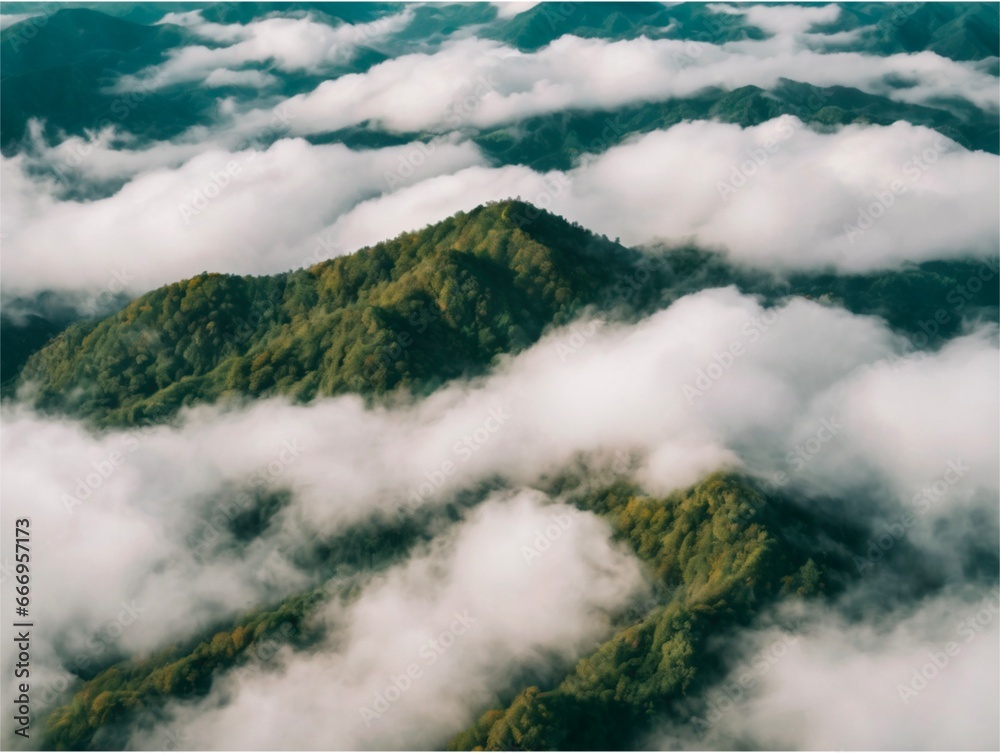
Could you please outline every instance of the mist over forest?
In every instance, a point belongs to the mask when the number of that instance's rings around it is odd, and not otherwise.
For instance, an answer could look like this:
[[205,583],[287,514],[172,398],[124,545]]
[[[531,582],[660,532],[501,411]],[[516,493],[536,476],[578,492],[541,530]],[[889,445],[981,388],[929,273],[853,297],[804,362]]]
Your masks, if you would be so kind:
[[1000,14],[995,3],[96,3],[0,3],[0,462],[4,749],[19,750],[977,750],[1000,748]]

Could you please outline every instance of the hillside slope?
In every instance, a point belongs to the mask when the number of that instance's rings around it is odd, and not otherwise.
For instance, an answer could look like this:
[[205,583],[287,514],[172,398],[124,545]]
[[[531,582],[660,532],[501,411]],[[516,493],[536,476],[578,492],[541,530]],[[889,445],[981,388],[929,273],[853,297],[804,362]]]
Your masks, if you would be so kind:
[[[664,498],[649,497],[627,482],[573,495],[570,501],[609,520],[619,540],[642,560],[657,593],[618,620],[616,633],[568,671],[556,688],[543,692],[533,685],[518,693],[507,710],[487,711],[474,727],[452,739],[456,749],[532,750],[625,748],[676,700],[692,696],[725,667],[707,639],[746,624],[777,599],[785,596],[811,598],[837,588],[851,552],[860,542],[857,532],[836,527],[839,541],[831,537],[831,521],[783,499],[765,497],[749,479],[720,472]],[[114,664],[82,682],[45,720],[45,745],[54,749],[120,749],[136,727],[174,701],[195,702],[209,693],[216,681],[252,662],[257,645],[286,645],[306,651],[322,640],[322,630],[307,618],[337,589],[324,587],[287,597],[280,605],[253,610],[229,626],[218,626],[190,642]]]
[[184,405],[233,395],[254,396],[285,394],[301,400],[351,391],[372,396],[401,388],[427,391],[448,379],[481,371],[497,354],[517,351],[533,343],[549,324],[568,321],[585,306],[611,296],[613,284],[637,262],[639,254],[526,204],[510,201],[478,207],[421,230],[303,270],[267,277],[242,277],[208,273],[150,292],[106,320],[74,324],[26,363],[19,382],[32,385],[34,401],[41,407],[87,417],[99,423],[121,424],[163,419]]
[[[999,260],[950,260],[858,275],[801,273],[784,276],[734,265],[722,255],[693,248],[629,249],[527,203],[510,200],[477,207],[428,227],[306,269],[265,277],[204,274],[144,294],[110,317],[73,323],[30,357],[5,386],[45,411],[80,417],[98,426],[139,424],[167,420],[185,405],[283,394],[299,401],[347,393],[373,397],[399,391],[425,395],[449,380],[483,373],[497,355],[517,352],[533,344],[548,327],[567,323],[587,309],[613,316],[641,316],[698,290],[733,285],[774,305],[790,296],[803,296],[858,313],[881,316],[892,328],[916,338],[917,348],[942,342],[977,320],[997,321],[1000,298],[996,286],[965,287],[970,279],[995,279]],[[21,360],[12,339],[7,350]]]

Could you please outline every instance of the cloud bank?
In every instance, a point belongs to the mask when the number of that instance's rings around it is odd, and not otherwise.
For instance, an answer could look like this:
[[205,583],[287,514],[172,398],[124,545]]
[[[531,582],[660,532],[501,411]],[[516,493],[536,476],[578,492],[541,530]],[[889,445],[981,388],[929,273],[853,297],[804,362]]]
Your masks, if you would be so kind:
[[[444,131],[463,126],[482,128],[512,122],[532,116],[571,109],[612,110],[628,104],[688,97],[712,86],[730,90],[749,85],[770,89],[786,78],[822,87],[841,85],[904,102],[919,104],[958,96],[991,113],[998,109],[996,78],[976,64],[953,61],[930,52],[877,57],[853,52],[816,53],[787,35],[762,41],[746,40],[721,44],[641,37],[633,40],[611,41],[565,35],[535,53],[525,53],[494,41],[472,38],[447,42],[440,50],[402,55],[362,72],[323,82],[314,91],[289,98],[287,104],[294,117],[295,134],[323,133],[370,121],[391,132]],[[798,19],[788,26],[802,26]]]
[[[528,670],[542,677],[548,667],[564,666],[609,633],[608,613],[624,608],[643,591],[643,582],[636,560],[609,543],[610,528],[591,515],[560,505],[546,505],[538,494],[524,493],[488,501],[424,552],[371,583],[354,603],[331,605],[322,617],[335,636],[328,644],[305,653],[282,655],[278,670],[237,684],[225,683],[197,709],[181,709],[166,729],[179,728],[196,747],[263,749],[358,749],[437,748],[457,729],[470,724],[514,674]],[[549,549],[537,559],[526,559],[522,552],[545,529],[560,530]],[[163,731],[132,740],[141,748],[155,749]]]
[[130,278],[128,290],[135,294],[206,270],[233,273],[272,273],[306,265],[426,225],[486,201],[518,196],[628,244],[689,243],[725,250],[734,260],[751,265],[796,269],[864,271],[931,259],[994,254],[999,243],[994,208],[1000,201],[1000,157],[968,151],[931,130],[903,123],[885,127],[850,126],[830,134],[816,133],[789,115],[749,128],[698,120],[651,133],[584,160],[572,171],[540,173],[519,165],[491,169],[473,143],[441,141],[357,152],[337,144],[315,146],[299,139],[281,139],[265,150],[217,148],[192,156],[192,146],[165,146],[131,152],[113,149],[107,133],[95,140],[86,171],[95,180],[140,171],[111,196],[91,201],[54,199],[55,185],[28,171],[29,164],[54,163],[64,153],[57,146],[32,157],[3,158],[5,258],[4,291],[9,293],[105,286],[118,269]]
[[206,22],[199,11],[169,12],[160,22],[181,25],[197,36],[210,41],[214,46],[198,45],[169,50],[167,62],[122,78],[117,85],[119,91],[152,90],[183,83],[202,82],[209,86],[247,86],[262,88],[278,80],[257,70],[240,70],[248,64],[266,64],[284,73],[313,72],[350,62],[357,54],[361,45],[373,43],[406,27],[413,18],[412,10],[364,24],[343,24],[334,26],[309,16],[298,18],[274,16],[239,24],[222,24]]
[[848,126],[831,135],[814,132],[790,115],[754,127],[748,128],[705,121],[687,122],[633,139],[598,156],[585,157],[578,168],[543,175],[519,166],[489,169],[476,167],[361,204],[329,229],[349,248],[375,242],[375,217],[393,217],[395,222],[379,229],[390,234],[487,201],[519,195],[526,200],[628,244],[689,242],[726,250],[735,260],[757,266],[855,271],[898,266],[901,262],[995,253],[999,243],[994,207],[1000,202],[1000,157],[980,152],[970,152],[933,131],[901,122],[885,127]]

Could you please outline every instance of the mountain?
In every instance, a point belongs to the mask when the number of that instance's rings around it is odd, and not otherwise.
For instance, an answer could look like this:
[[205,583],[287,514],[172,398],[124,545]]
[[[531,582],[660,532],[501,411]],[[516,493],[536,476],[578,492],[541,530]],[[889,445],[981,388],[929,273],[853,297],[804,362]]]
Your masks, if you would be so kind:
[[172,135],[193,121],[202,96],[188,92],[165,97],[157,91],[117,92],[113,89],[120,76],[159,63],[167,51],[193,38],[187,31],[175,25],[142,25],[84,8],[63,8],[52,14],[25,20],[0,31],[0,69],[3,77],[0,92],[0,131],[5,151],[24,138],[30,117],[45,121],[49,136],[60,130],[78,134],[87,129],[97,131],[108,125],[125,126],[134,133],[142,132],[158,136]]
[[[959,260],[933,262],[863,275],[801,273],[782,276],[736,266],[721,255],[692,248],[632,250],[518,199],[483,205],[420,230],[302,270],[262,277],[204,274],[146,293],[109,317],[73,323],[30,357],[21,343],[37,343],[52,331],[24,332],[24,338],[6,338],[5,352],[24,367],[6,385],[8,391],[20,389],[38,408],[85,418],[97,425],[133,425],[170,419],[183,405],[285,394],[299,401],[351,392],[371,397],[402,391],[425,395],[448,380],[482,373],[499,354],[518,352],[534,343],[548,327],[568,323],[588,306],[614,316],[640,316],[697,290],[734,285],[773,304],[791,295],[808,296],[858,313],[880,315],[895,329],[933,343],[958,333],[967,321],[995,317],[1000,301],[996,286],[985,285],[968,292],[964,283],[986,270],[995,276],[997,261]],[[926,323],[942,311],[949,312],[928,339]]]
[[485,30],[484,35],[506,43],[526,52],[536,52],[564,35],[615,40],[632,39],[644,36],[651,38],[671,37],[720,43],[742,39],[762,39],[765,35],[758,29],[749,25],[738,15],[715,14],[704,5],[693,3],[679,3],[667,6],[663,4],[646,2],[626,3],[589,2],[585,3],[541,3]]
[[[0,145],[6,153],[14,151],[26,135],[30,118],[45,122],[45,136],[54,141],[60,132],[77,135],[111,126],[135,135],[153,139],[170,139],[188,128],[213,117],[220,94],[243,98],[248,93],[238,86],[207,89],[184,82],[156,88],[118,89],[121,79],[165,62],[170,52],[189,47],[215,47],[217,43],[198,36],[180,25],[151,23],[170,12],[201,10],[206,21],[218,23],[245,23],[268,9],[262,4],[194,3],[137,6],[117,7],[121,14],[137,17],[138,22],[108,13],[107,3],[91,7],[59,7],[55,12],[46,4],[25,8],[40,13],[0,31]],[[306,3],[292,3],[282,9],[321,14],[336,22],[366,23],[395,8],[390,4]],[[384,60],[385,56],[361,45],[355,58],[330,72],[334,75],[363,70]],[[310,72],[285,76],[284,91],[288,96],[315,88],[325,77]]]
[[[263,657],[285,645],[301,650],[313,647],[324,636],[312,619],[328,599],[356,597],[364,573],[399,563],[417,543],[431,540],[428,510],[421,510],[418,515],[401,520],[374,519],[352,526],[333,538],[297,541],[295,554],[300,566],[316,575],[317,587],[296,594],[276,596],[272,603],[261,604],[227,622],[223,620],[192,626],[189,638],[166,644],[152,653],[127,658],[113,651],[96,658],[94,664],[78,670],[80,680],[46,712],[42,727],[43,748],[54,750],[127,750],[132,723],[156,718],[168,701],[203,697],[224,673],[254,667]],[[251,547],[271,517],[288,501],[289,493],[258,489],[231,488],[213,497],[219,505],[231,505],[239,494],[250,492],[254,503],[240,515],[232,518],[217,542],[219,551],[233,553],[232,542]],[[201,556],[205,549],[194,547],[192,556]]]
[[[254,92],[235,86],[207,89],[180,82],[152,90],[116,90],[121,78],[159,64],[177,49],[215,44],[178,25],[149,23],[150,13],[199,9],[208,23],[245,23],[272,9],[270,3],[184,5],[175,8],[167,4],[137,9],[129,4],[107,12],[89,7],[65,7],[47,15],[44,3],[26,7],[43,13],[0,31],[0,148],[11,154],[26,135],[29,117],[45,121],[45,135],[53,141],[61,131],[78,135],[110,125],[143,138],[170,139],[193,126],[212,121],[220,96],[242,101]],[[709,88],[681,99],[633,104],[615,112],[567,111],[506,124],[477,134],[474,140],[499,163],[568,168],[583,151],[601,151],[633,134],[668,127],[685,119],[716,119],[748,126],[788,112],[818,125],[891,123],[901,119],[935,128],[966,147],[997,152],[996,115],[956,101],[925,106],[908,105],[845,87],[823,88],[783,81],[770,93],[749,85],[730,92]],[[541,3],[510,18],[497,18],[493,7],[455,4],[413,7],[410,23],[392,37],[396,46],[440,41],[469,24],[481,27],[482,36],[534,53],[565,35],[611,40],[672,38],[699,44],[722,44],[740,39],[763,39],[769,36],[738,14],[717,13],[702,4]],[[929,3],[888,8],[881,4],[845,4],[839,22],[827,30],[853,33],[848,42],[829,43],[831,52],[846,50],[878,55],[927,51],[960,60],[986,60],[997,55],[997,6],[969,3]],[[386,52],[361,46],[353,58],[322,73],[282,71],[266,60],[259,67],[281,79],[280,92],[286,97],[311,91],[327,79],[365,71],[387,59]],[[403,9],[397,4],[295,3],[272,7],[328,19],[332,23],[366,23]],[[399,139],[400,134],[386,134],[378,121],[309,137],[316,142],[338,140],[356,144]],[[690,66],[694,59],[680,53],[677,66]],[[429,138],[431,134],[406,134],[407,138]],[[351,139],[357,130],[367,135]]]
[[159,62],[166,50],[190,39],[187,31],[172,24],[145,25],[128,21],[93,10],[82,8],[62,8],[48,16],[23,21],[4,29],[0,36],[0,64],[5,78],[67,65],[88,65],[115,70],[133,70]]
[[837,544],[822,535],[830,522],[777,498],[765,497],[748,480],[725,474],[713,474],[695,486],[661,498],[650,497],[627,484],[618,484],[576,502],[608,519],[616,533],[645,563],[661,596],[653,606],[581,660],[555,686],[545,690],[533,685],[524,689],[504,708],[487,711],[472,728],[452,739],[449,748],[459,750],[636,750],[650,720],[703,688],[722,664],[713,651],[710,639],[747,622],[778,597],[810,598],[839,587],[857,532],[841,536]]
[[4,383],[16,377],[20,369],[29,357],[65,328],[69,322],[54,321],[37,314],[27,314],[22,317],[14,317],[0,313],[0,340],[3,344],[0,359],[0,383]]
[[[531,685],[515,695],[508,708],[486,712],[477,724],[451,741],[456,749],[622,749],[646,728],[649,717],[718,677],[722,662],[708,638],[744,624],[779,597],[814,598],[837,590],[862,537],[820,512],[809,512],[785,499],[764,496],[749,479],[722,472],[664,498],[653,497],[625,482],[595,489],[575,486],[583,480],[566,474],[555,482],[571,493],[570,502],[607,519],[621,543],[634,551],[644,564],[655,593],[643,604],[618,617],[616,633],[574,667],[566,667],[563,679],[548,691]],[[89,676],[45,721],[45,746],[52,749],[118,749],[126,746],[130,724],[172,701],[194,700],[207,694],[218,676],[251,663],[259,645],[285,645],[304,651],[321,638],[309,617],[334,585],[288,596],[271,607],[258,608],[228,624],[208,626],[198,637],[143,657],[114,662]],[[368,567],[351,556],[362,540],[356,535],[329,548],[325,558],[326,569],[345,564]],[[417,539],[412,533],[395,540],[382,529],[374,547],[398,560]],[[374,537],[380,528],[369,526],[363,537]]]
[[[714,12],[711,6],[697,3],[589,3],[541,3],[505,21],[498,22],[486,29],[483,34],[512,45],[523,51],[536,51],[565,35],[620,40],[640,37],[684,39],[702,43],[721,44],[742,39],[764,39],[772,35],[750,24],[743,14]],[[874,55],[930,51],[955,60],[981,60],[998,55],[998,9],[995,3],[867,3],[839,3],[840,17],[835,24],[817,24],[815,29],[830,33],[853,30],[856,34],[842,41],[842,48]]]
[[928,51],[956,60],[982,60],[1000,54],[1000,8],[994,3],[959,2],[951,3],[928,2],[897,4],[873,3],[840,3],[841,17],[835,30],[859,30],[858,38],[853,47],[874,54],[914,53]]
[[497,354],[517,351],[533,343],[548,325],[569,321],[587,305],[612,300],[612,287],[640,260],[640,254],[519,201],[505,201],[461,213],[428,228],[298,271],[266,277],[243,277],[208,273],[152,291],[105,320],[74,324],[26,362],[20,382],[32,384],[37,405],[117,425],[170,417],[183,405],[240,395],[252,397],[285,393],[299,400],[351,391],[375,396],[401,388],[427,392],[446,379],[481,372]]
[[[484,130],[474,137],[477,145],[498,164],[525,164],[537,170],[570,170],[584,154],[600,153],[639,134],[668,128],[686,120],[714,120],[746,127],[755,126],[782,115],[792,115],[820,130],[846,125],[888,125],[901,120],[932,128],[967,148],[997,153],[1000,142],[996,116],[968,106],[960,115],[944,107],[932,107],[902,103],[845,86],[819,87],[783,79],[771,91],[748,85],[729,91],[711,88],[685,98],[625,106],[614,110],[569,110],[526,118],[514,124]],[[420,134],[412,134],[411,138],[429,138]],[[363,143],[356,134],[352,134],[356,143]]]

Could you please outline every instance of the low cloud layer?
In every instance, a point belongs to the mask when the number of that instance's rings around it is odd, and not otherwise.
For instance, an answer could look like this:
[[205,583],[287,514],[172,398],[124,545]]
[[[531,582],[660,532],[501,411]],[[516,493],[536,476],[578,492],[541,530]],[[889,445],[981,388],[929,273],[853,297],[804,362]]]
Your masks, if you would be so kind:
[[[185,413],[181,424],[92,437],[75,424],[40,418],[21,408],[7,408],[3,428],[5,524],[29,514],[40,530],[35,581],[50,642],[37,656],[90,655],[85,642],[119,618],[124,602],[145,610],[112,644],[128,652],[145,649],[290,589],[307,587],[314,576],[293,566],[291,554],[308,533],[330,536],[372,516],[432,508],[489,480],[519,490],[583,457],[608,462],[616,452],[632,458],[627,472],[653,493],[667,493],[721,467],[741,468],[794,495],[870,496],[872,521],[909,511],[908,541],[948,563],[965,545],[987,543],[988,531],[958,527],[955,540],[935,534],[944,523],[993,514],[998,493],[996,331],[988,328],[953,341],[939,352],[898,360],[904,346],[880,321],[799,299],[772,311],[729,288],[691,295],[634,326],[579,322],[556,332],[479,382],[454,384],[411,406],[372,409],[353,396],[296,406],[270,399],[237,411],[205,406]],[[573,601],[561,610],[613,609],[624,603],[597,573],[635,568],[606,546],[607,531],[587,516],[565,536],[567,547],[535,569],[489,567],[493,554],[471,570],[481,576],[455,585],[448,576],[410,590],[426,596],[374,597],[387,631],[414,618],[415,641],[487,582],[473,602],[486,616],[485,594],[503,593],[537,606],[497,623],[473,654],[462,666],[491,677],[527,658],[512,647],[572,646],[581,652],[606,623],[570,620],[571,627],[552,627],[547,606],[557,591]],[[402,584],[439,560],[447,572],[466,572],[461,558],[500,547],[516,563],[521,542],[556,510],[530,495],[499,498],[475,514],[456,542],[400,567],[382,594],[408,592]],[[212,491],[256,480],[291,491],[292,499],[260,538],[234,555],[205,543],[223,509]],[[355,725],[343,727],[344,745],[396,746],[420,717],[423,692],[399,706],[402,721],[372,738],[356,707],[344,707]],[[427,726],[425,735],[441,734],[486,703],[490,681],[462,692],[442,678],[440,726]],[[212,746],[217,734],[236,734],[228,711],[211,712],[193,746]],[[363,698],[391,667],[360,669],[349,698]],[[271,678],[236,701],[244,712],[264,702]],[[315,683],[317,668],[290,658],[289,678]],[[345,630],[358,637],[376,629],[349,609]],[[361,658],[330,657],[332,664],[373,661],[367,642]],[[499,641],[511,650],[489,658],[484,652]],[[587,587],[568,586],[561,578],[578,578]],[[491,545],[481,539],[485,531],[498,536]],[[72,571],[52,563],[78,562]]]
[[166,145],[133,152],[114,150],[108,133],[92,141],[85,174],[94,181],[140,171],[111,196],[91,201],[52,198],[57,186],[27,169],[57,162],[80,143],[4,159],[5,293],[28,293],[43,289],[103,288],[119,270],[129,277],[128,290],[134,294],[208,270],[233,273],[271,273],[304,266],[437,221],[490,200],[519,196],[627,244],[691,242],[727,251],[735,260],[753,265],[805,269],[869,270],[929,259],[994,254],[999,242],[994,209],[1000,201],[1000,157],[968,151],[930,129],[899,123],[886,127],[849,126],[834,134],[819,134],[787,115],[753,128],[700,121],[654,132],[585,160],[571,171],[542,174],[521,166],[489,168],[473,143],[441,141],[357,152],[336,144],[316,146],[297,139],[279,140],[265,150],[230,151],[221,145],[192,157],[192,147]]
[[[801,297],[774,306],[725,288],[702,290],[634,323],[585,317],[547,333],[531,349],[496,359],[485,376],[448,383],[428,396],[372,405],[353,395],[297,404],[281,398],[188,407],[170,424],[94,433],[78,421],[41,414],[11,395],[0,407],[2,530],[31,518],[33,724],[102,666],[228,627],[247,611],[326,584],[331,597],[312,618],[324,635],[308,648],[282,647],[273,661],[218,674],[207,697],[170,704],[151,730],[132,731],[131,747],[154,749],[433,749],[529,682],[548,686],[613,632],[614,617],[648,595],[647,573],[601,518],[571,507],[546,484],[571,467],[629,478],[652,495],[666,495],[722,468],[753,475],[765,489],[817,507],[871,536],[839,596],[804,604],[788,599],[747,628],[709,639],[734,668],[724,681],[655,726],[648,747],[853,749],[997,748],[999,609],[995,571],[1000,490],[1000,333],[995,323],[970,326],[936,349],[916,352],[881,319]],[[717,14],[742,15],[765,39],[600,39],[566,35],[530,53],[483,36],[482,28],[412,8],[362,24],[330,24],[321,13],[276,12],[241,23],[211,23],[198,11],[169,13],[161,22],[181,25],[199,42],[170,50],[160,64],[117,77],[117,96],[170,96],[199,86],[203,120],[167,142],[139,135],[139,118],[66,138],[29,112],[27,137],[1,155],[4,300],[55,290],[61,302],[106,291],[133,295],[201,273],[272,274],[342,255],[492,200],[518,197],[651,254],[682,243],[722,251],[738,263],[774,271],[871,271],[927,260],[995,256],[999,245],[1000,159],[908,122],[812,129],[790,115],[750,127],[701,120],[626,138],[616,146],[574,144],[575,164],[563,172],[492,163],[472,139],[483,130],[550,113],[603,110],[694,95],[707,87],[776,86],[784,78],[989,116],[998,113],[996,58],[961,63],[930,52],[878,56],[844,51],[871,29],[824,33],[843,11],[829,6],[715,5]],[[423,527],[415,542],[368,569],[337,559],[338,537],[402,519]],[[240,537],[232,523],[266,493],[282,501],[252,536]],[[499,5],[492,32],[531,9],[520,2]],[[920,564],[911,574],[885,556],[896,545]],[[11,554],[3,550],[3,604],[13,595]],[[344,128],[355,146],[325,141]],[[421,140],[386,147],[415,132]],[[2,27],[28,16],[4,14]]]
[[996,709],[1000,703],[1000,594],[996,589],[968,589],[928,599],[909,612],[871,617],[866,621],[849,620],[834,608],[815,606],[797,616],[795,632],[778,628],[743,633],[732,643],[742,649],[733,673],[706,695],[707,703],[685,726],[680,719],[649,742],[656,749],[732,749],[744,746],[783,750],[991,750],[1000,744]]
[[[305,266],[347,251],[311,237],[358,201],[439,173],[450,173],[480,161],[479,152],[470,145],[437,144],[432,148],[410,145],[370,151],[353,151],[340,144],[314,146],[298,139],[278,141],[263,151],[251,148],[233,152],[220,148],[204,150],[190,157],[178,146],[183,163],[175,169],[150,167],[133,178],[110,197],[88,201],[55,199],[55,183],[28,177],[22,169],[23,156],[2,159],[5,251],[4,293],[29,293],[45,289],[102,289],[117,273],[127,279],[126,291],[135,294],[209,270],[241,274],[272,273]],[[107,160],[111,172],[118,159],[107,150],[95,150],[92,159]],[[152,165],[166,155],[146,155]],[[410,164],[414,153],[422,155],[417,164]],[[408,165],[404,175],[399,174],[400,164]]]
[[278,81],[273,76],[267,77],[259,70],[239,70],[249,64],[266,64],[284,73],[320,71],[325,68],[346,64],[357,54],[360,46],[376,43],[385,36],[399,31],[412,21],[412,12],[408,11],[364,24],[342,24],[337,26],[309,17],[290,17],[274,16],[251,21],[245,24],[223,24],[206,22],[199,11],[168,13],[161,22],[183,26],[196,36],[210,41],[213,46],[195,45],[170,50],[167,62],[124,78],[117,83],[119,91],[152,90],[178,84],[203,82],[210,86],[248,86],[259,88]]
[[779,6],[757,5],[717,5],[710,6],[718,13],[744,16],[749,24],[772,35],[794,38],[808,32],[818,25],[835,23],[840,17],[841,11],[836,4],[803,6],[791,5]]
[[[762,266],[855,271],[897,266],[900,262],[994,253],[1000,244],[994,209],[1000,201],[1000,157],[968,151],[934,131],[900,122],[888,127],[849,126],[833,134],[817,134],[789,115],[749,128],[704,121],[690,122],[640,137],[595,157],[586,158],[574,170],[543,175],[519,166],[491,169],[477,167],[364,203],[329,228],[348,248],[375,242],[374,228],[391,234],[487,201],[515,195],[630,245],[658,240],[724,249],[737,261]],[[393,225],[376,225],[375,217],[393,218]]]
[[[922,104],[959,95],[975,106],[992,112],[998,110],[996,78],[976,64],[953,61],[931,52],[878,57],[852,52],[819,53],[805,47],[795,36],[776,36],[763,41],[746,40],[721,44],[641,37],[633,40],[611,41],[566,35],[535,53],[525,53],[497,42],[473,38],[456,40],[433,52],[408,54],[386,61],[365,72],[323,82],[314,91],[291,98],[286,102],[294,117],[293,133],[323,133],[369,121],[389,131],[445,131],[460,127],[492,127],[531,116],[571,109],[612,110],[628,104],[691,96],[711,86],[730,90],[750,85],[771,89],[784,78],[820,86],[848,86],[903,102]],[[416,81],[434,81],[431,87],[413,85]]]
[[[178,728],[193,747],[259,749],[436,749],[456,731],[470,724],[516,673],[529,670],[539,677],[554,666],[564,666],[609,634],[609,613],[623,609],[643,591],[643,581],[635,559],[609,543],[610,529],[604,522],[567,506],[546,504],[541,495],[524,493],[490,500],[426,550],[373,582],[353,604],[329,606],[322,618],[334,635],[329,644],[302,654],[284,654],[278,670],[237,684],[226,682],[197,709],[182,709],[166,728],[135,738],[137,747],[155,749],[168,732]],[[547,530],[555,532],[548,547],[537,559],[523,556]]]

